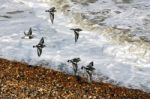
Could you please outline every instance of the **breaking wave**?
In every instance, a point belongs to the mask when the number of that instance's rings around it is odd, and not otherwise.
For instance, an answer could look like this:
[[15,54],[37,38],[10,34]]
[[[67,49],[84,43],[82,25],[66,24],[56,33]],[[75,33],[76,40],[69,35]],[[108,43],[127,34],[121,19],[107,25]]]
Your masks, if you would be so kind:
[[[80,27],[86,30],[99,33],[102,35],[104,35],[110,42],[118,45],[129,46],[126,50],[131,54],[136,55],[136,56],[145,59],[148,63],[150,59],[150,41],[149,36],[146,35],[145,31],[149,31],[147,30],[142,30],[140,26],[141,25],[137,26],[135,25],[131,26],[127,24],[123,25],[116,25],[115,22],[117,20],[114,20],[114,24],[106,24],[108,23],[107,21],[116,16],[113,14],[119,14],[123,12],[121,11],[126,11],[126,7],[140,8],[141,6],[141,9],[150,9],[150,8],[146,7],[150,4],[149,2],[145,7],[140,1],[137,1],[137,3],[135,3],[134,0],[109,0],[100,1],[102,0],[37,0],[41,2],[45,2],[49,3],[50,6],[56,6],[57,10],[64,13],[66,16],[70,17],[71,24],[72,23],[74,23],[76,27]],[[146,27],[146,25],[150,25],[150,23],[147,17],[149,16],[147,14],[146,17],[142,18],[142,20],[147,20],[148,23],[144,26]],[[102,4],[103,9],[95,9],[97,5],[98,6],[100,5]],[[108,8],[108,6],[112,6],[110,4],[114,5],[113,10],[110,8]],[[138,29],[141,30],[142,35],[139,35],[138,30]],[[128,16],[136,13],[133,11]],[[105,3],[108,5],[107,8],[105,8]],[[116,7],[117,5],[117,8],[121,8],[120,9],[116,9]],[[127,20],[127,22],[129,21],[131,20]],[[92,7],[96,6],[95,7],[95,8]]]

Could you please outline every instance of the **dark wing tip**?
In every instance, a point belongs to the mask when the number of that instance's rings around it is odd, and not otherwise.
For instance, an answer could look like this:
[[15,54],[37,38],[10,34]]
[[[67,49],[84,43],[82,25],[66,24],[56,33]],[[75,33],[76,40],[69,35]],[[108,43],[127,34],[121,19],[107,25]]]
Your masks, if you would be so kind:
[[25,31],[24,33],[25,37],[27,35]]
[[93,67],[94,63],[93,60],[92,62],[88,63],[91,64]]
[[41,41],[42,45],[44,42],[44,38],[42,36]]
[[37,47],[37,53],[39,57],[40,57],[42,53],[42,49]]
[[91,62],[86,66],[89,68],[93,68],[94,62],[93,61]]
[[29,35],[32,35],[32,28],[30,27],[28,34],[29,32]]
[[78,32],[74,32],[75,34],[75,41],[76,43],[79,37],[79,33]]
[[38,44],[43,44],[44,43],[44,39],[43,36]]
[[31,26],[29,30],[32,30]]

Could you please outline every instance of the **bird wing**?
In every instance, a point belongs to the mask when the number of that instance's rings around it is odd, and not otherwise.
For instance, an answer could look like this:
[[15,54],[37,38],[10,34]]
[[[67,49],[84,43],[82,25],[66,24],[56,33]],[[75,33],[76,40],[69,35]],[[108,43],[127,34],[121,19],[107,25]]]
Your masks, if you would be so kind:
[[28,32],[28,35],[32,35],[32,28],[30,28]]
[[25,31],[24,34],[26,37],[28,35]]
[[80,58],[76,58],[72,59],[74,62],[79,62],[80,60]]
[[94,61],[90,62],[88,66],[86,67],[91,71],[92,71],[96,69],[92,66],[94,66],[94,62],[92,62]]
[[52,11],[55,11],[55,7],[53,7],[48,10]]
[[44,38],[42,37],[39,43],[40,44],[44,44]]
[[78,28],[75,29],[78,31],[82,31],[82,29]]
[[76,59],[79,61],[81,61],[81,59],[79,58]]
[[95,70],[95,68],[93,67],[86,67],[86,70],[91,71]]
[[37,53],[39,57],[41,56],[42,52],[42,48],[38,47],[37,48]]
[[74,32],[75,36],[75,41],[76,43],[79,37],[79,33],[78,32]]
[[54,13],[52,12],[48,13],[50,14],[50,19],[52,24],[53,24],[54,18]]
[[90,66],[93,66],[94,64],[93,60],[92,62],[89,63]]
[[90,62],[87,66],[87,68],[93,68],[94,63],[92,62]]

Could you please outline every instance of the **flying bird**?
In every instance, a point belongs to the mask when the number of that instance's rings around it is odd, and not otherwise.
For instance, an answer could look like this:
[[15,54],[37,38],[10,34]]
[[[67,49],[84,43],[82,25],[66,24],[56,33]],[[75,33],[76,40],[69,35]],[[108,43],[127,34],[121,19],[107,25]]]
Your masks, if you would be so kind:
[[36,46],[37,50],[37,53],[39,57],[41,56],[42,52],[42,48],[46,47],[44,44],[44,38],[42,37],[40,41],[37,45],[33,46],[34,49]]
[[76,43],[79,37],[79,32],[83,30],[79,28],[72,28],[69,30],[73,30],[74,31],[75,39],[75,43]]
[[76,58],[69,60],[66,62],[72,63],[74,74],[75,76],[78,70],[78,62],[81,61],[80,58]]
[[88,81],[91,82],[92,80],[92,74],[95,69],[93,66],[94,66],[94,62],[90,62],[86,67],[84,66],[81,67],[82,70],[83,68],[86,72],[88,77]]
[[31,27],[27,33],[25,31],[24,34],[26,36],[22,37],[25,38],[32,39],[33,37],[32,33],[32,29]]
[[54,7],[50,8],[51,9],[44,11],[47,12],[48,12],[50,16],[51,23],[53,24],[54,18],[54,12],[56,12],[56,11],[55,7]]

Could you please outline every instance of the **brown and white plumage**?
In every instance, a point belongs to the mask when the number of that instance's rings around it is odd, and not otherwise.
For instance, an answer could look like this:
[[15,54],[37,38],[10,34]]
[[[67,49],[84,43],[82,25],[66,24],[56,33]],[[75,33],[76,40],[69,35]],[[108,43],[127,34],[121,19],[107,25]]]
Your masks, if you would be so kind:
[[80,58],[75,58],[67,61],[67,62],[71,63],[73,67],[74,75],[76,75],[78,70],[78,62],[81,61]]
[[55,7],[54,7],[50,8],[50,9],[45,11],[45,12],[49,12],[51,22],[53,25],[54,17],[54,12],[56,12]]
[[37,45],[33,46],[34,49],[36,46],[37,50],[37,53],[39,57],[41,56],[42,52],[42,48],[44,48],[45,47],[44,42],[44,38],[42,37],[40,41]]
[[74,31],[75,39],[75,43],[76,43],[79,37],[79,32],[83,30],[79,28],[72,28],[69,30],[73,30]]
[[25,36],[21,38],[25,38],[32,39],[33,37],[32,33],[32,29],[31,27],[27,33],[25,31],[24,34]]
[[91,82],[92,80],[92,74],[95,69],[93,66],[94,66],[94,62],[93,61],[89,63],[86,67],[84,66],[81,67],[82,70],[83,68],[86,72],[88,76],[88,81]]

